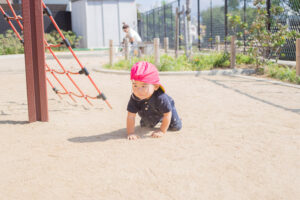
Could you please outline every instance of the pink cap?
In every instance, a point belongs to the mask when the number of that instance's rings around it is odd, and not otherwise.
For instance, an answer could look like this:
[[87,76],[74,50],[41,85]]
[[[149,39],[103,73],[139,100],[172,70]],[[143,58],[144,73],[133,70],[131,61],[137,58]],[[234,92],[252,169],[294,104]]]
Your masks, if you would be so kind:
[[152,64],[148,62],[144,61],[140,61],[133,65],[133,66],[131,69],[131,80],[134,80],[143,82],[151,84],[158,84],[163,91],[165,91],[163,87],[160,82],[159,75],[157,68]]

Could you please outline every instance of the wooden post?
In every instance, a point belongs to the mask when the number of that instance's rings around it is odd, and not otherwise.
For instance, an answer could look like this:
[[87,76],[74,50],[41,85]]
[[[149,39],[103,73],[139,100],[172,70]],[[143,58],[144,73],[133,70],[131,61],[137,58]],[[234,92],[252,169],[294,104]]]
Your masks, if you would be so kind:
[[185,50],[185,54],[188,59],[190,55],[189,52],[189,42],[188,37],[189,39],[188,34],[188,23],[186,9],[184,6],[182,7],[184,26],[184,34]]
[[220,49],[220,36],[216,36],[216,40],[215,38],[216,42],[216,49],[219,53]]
[[300,76],[300,39],[298,39],[300,38],[296,39],[296,72],[297,76]]
[[235,44],[236,36],[231,36],[231,68],[235,68],[236,56],[236,48]]
[[158,66],[160,59],[159,45],[160,41],[159,43],[159,38],[154,38],[154,55],[155,65]]
[[164,39],[164,48],[166,55],[168,53],[169,45],[169,39],[170,38],[166,37]]
[[125,60],[128,60],[129,56],[129,45],[128,38],[125,38],[125,42],[124,40],[125,44],[125,48],[124,50],[125,56]]
[[114,53],[113,40],[109,40],[109,64],[112,66],[114,62]]
[[29,122],[42,121],[48,121],[48,108],[47,95],[46,80],[45,63],[44,40],[44,32],[43,13],[42,4],[40,0],[35,1],[29,0],[22,0],[22,8],[24,27],[24,41],[25,63],[27,94],[28,108]]
[[176,12],[175,23],[175,55],[176,59],[178,57],[179,41],[179,13],[178,8],[176,8]]

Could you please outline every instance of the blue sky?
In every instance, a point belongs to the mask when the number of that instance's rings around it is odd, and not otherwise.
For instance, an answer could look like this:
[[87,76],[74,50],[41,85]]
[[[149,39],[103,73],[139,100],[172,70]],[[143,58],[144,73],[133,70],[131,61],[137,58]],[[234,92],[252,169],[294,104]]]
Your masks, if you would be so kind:
[[[136,0],[136,3],[141,5],[141,10],[142,12],[148,10],[149,10],[154,7],[156,6],[154,5],[160,5],[162,1],[163,0]],[[210,0],[200,0],[200,9],[203,10],[207,9],[210,5]],[[216,5],[222,5],[224,4],[224,0],[212,0],[213,6]],[[191,7],[193,8],[197,8],[197,0],[191,0]],[[167,2],[173,2],[173,0],[167,0]]]

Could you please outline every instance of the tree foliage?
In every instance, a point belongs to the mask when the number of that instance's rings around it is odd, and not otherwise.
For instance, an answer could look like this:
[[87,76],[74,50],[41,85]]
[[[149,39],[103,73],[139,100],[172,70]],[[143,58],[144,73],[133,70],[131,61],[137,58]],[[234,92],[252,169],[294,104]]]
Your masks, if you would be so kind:
[[[270,11],[272,18],[269,18],[266,7],[266,0],[254,0],[253,4],[256,8],[257,14],[255,19],[249,28],[244,27],[248,35],[248,39],[249,51],[250,55],[254,57],[256,61],[256,66],[265,65],[267,61],[274,57],[277,59],[279,58],[281,51],[287,41],[300,36],[299,32],[289,30],[287,25],[277,23],[276,19],[280,19],[276,16],[280,16],[285,10],[281,7],[273,4]],[[234,23],[231,23],[232,27],[236,29],[237,26],[244,26],[236,17],[231,16],[231,18]],[[276,24],[276,30],[269,30],[267,27],[267,23]]]

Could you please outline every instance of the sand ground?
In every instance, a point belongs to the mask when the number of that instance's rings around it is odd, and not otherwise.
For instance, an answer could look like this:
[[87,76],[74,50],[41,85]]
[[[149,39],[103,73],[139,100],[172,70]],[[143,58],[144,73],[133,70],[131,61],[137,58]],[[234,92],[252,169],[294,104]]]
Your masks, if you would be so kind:
[[[40,199],[44,200],[63,199],[110,199],[139,200],[143,199],[182,200],[224,200],[252,200],[256,199],[271,200],[285,199],[290,200],[300,199],[300,89],[237,77],[223,76],[162,76],[161,79],[169,95],[175,99],[176,105],[183,122],[183,130],[176,133],[167,133],[163,138],[154,139],[149,136],[149,130],[139,129],[137,120],[136,132],[142,137],[136,141],[127,141],[125,128],[126,106],[131,92],[129,79],[127,75],[91,73],[96,83],[109,99],[115,109],[111,110],[100,100],[93,101],[93,108],[80,99],[77,105],[65,97],[61,100],[48,88],[49,110],[50,121],[46,123],[28,123],[25,79],[23,57],[1,57],[0,65],[0,199]],[[108,59],[101,56],[82,56],[81,60],[90,69],[99,66]],[[95,95],[95,91],[87,82],[79,81],[88,94]],[[61,60],[72,67],[69,57]]]

